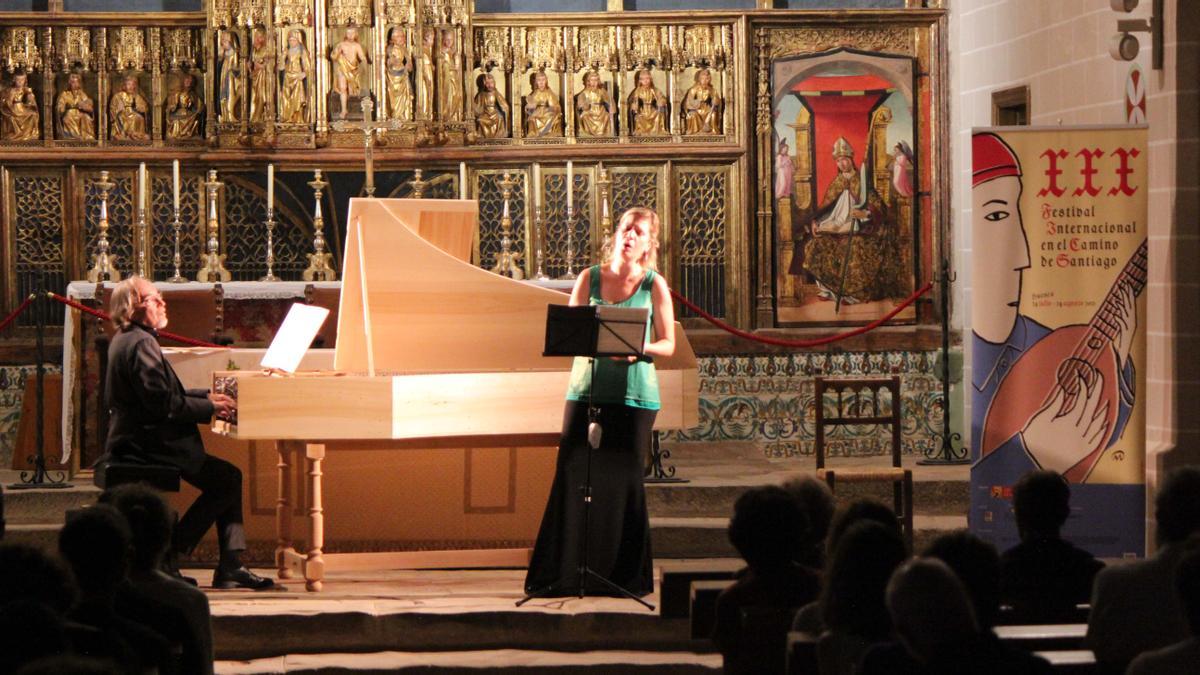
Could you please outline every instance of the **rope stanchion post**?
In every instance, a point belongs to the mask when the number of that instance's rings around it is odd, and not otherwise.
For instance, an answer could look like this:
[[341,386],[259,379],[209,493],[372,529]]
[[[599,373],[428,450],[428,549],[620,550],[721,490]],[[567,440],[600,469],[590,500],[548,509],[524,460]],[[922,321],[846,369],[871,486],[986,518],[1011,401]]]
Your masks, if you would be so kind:
[[66,480],[66,472],[57,471],[53,477],[46,470],[44,425],[45,419],[45,345],[46,313],[45,298],[41,290],[43,285],[39,279],[35,292],[21,307],[33,306],[36,334],[35,438],[35,451],[31,459],[34,467],[32,471],[21,471],[21,481],[7,486],[11,490],[34,489],[58,489],[75,487]]
[[939,277],[942,345],[941,343],[941,380],[943,415],[942,433],[935,435],[941,438],[941,446],[929,448],[924,457],[916,462],[920,465],[956,465],[969,464],[971,460],[967,447],[954,445],[962,440],[961,434],[951,432],[950,364],[949,296],[950,286],[955,278],[949,267],[949,260],[943,257]]

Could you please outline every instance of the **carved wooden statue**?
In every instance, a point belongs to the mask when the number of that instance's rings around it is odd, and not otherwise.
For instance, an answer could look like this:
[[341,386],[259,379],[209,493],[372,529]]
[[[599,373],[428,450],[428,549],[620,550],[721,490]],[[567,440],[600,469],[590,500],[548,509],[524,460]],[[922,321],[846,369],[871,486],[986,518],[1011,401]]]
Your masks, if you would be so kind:
[[453,30],[442,31],[441,42],[438,55],[437,73],[438,77],[437,89],[438,97],[438,106],[442,119],[446,121],[458,121],[462,119],[463,113],[463,96],[461,54],[456,45],[455,34]]
[[385,61],[388,103],[388,116],[393,119],[404,120],[412,120],[413,104],[413,95],[410,77],[413,66],[406,42],[406,34],[402,28],[396,27],[390,31]]
[[69,140],[92,141],[96,140],[96,131],[94,113],[95,108],[94,101],[82,87],[82,74],[73,71],[68,77],[67,88],[58,94],[55,107],[55,112],[58,124],[58,139]]
[[330,51],[330,59],[333,69],[333,91],[338,94],[341,106],[338,116],[342,119],[347,118],[349,96],[361,96],[361,71],[364,64],[369,63],[369,59],[359,41],[357,28],[352,26],[347,28],[343,39]]
[[576,120],[576,134],[581,137],[604,137],[613,135],[613,117],[615,106],[607,90],[602,86],[599,72],[591,70],[584,75],[584,88],[575,96]]
[[721,133],[721,116],[722,100],[712,83],[712,77],[709,70],[701,69],[694,75],[694,83],[685,94],[683,102],[684,135],[708,135]]
[[563,135],[563,115],[558,96],[549,87],[549,78],[544,71],[538,70],[531,77],[532,92],[526,97],[525,108],[525,136],[534,138],[541,137],[557,137]]
[[204,105],[194,88],[195,84],[195,77],[191,74],[184,74],[181,79],[179,88],[169,96],[166,105],[167,127],[167,138],[173,140],[188,140],[198,138],[200,134],[200,125],[203,117]]
[[632,135],[638,136],[663,135],[667,133],[667,118],[669,111],[668,99],[656,88],[650,69],[642,69],[637,72],[635,88],[629,95],[627,102],[631,123]]
[[149,139],[147,120],[149,105],[141,93],[137,77],[133,75],[126,75],[122,80],[121,88],[111,96],[109,106],[110,139],[116,141],[144,141]]
[[0,95],[0,140],[11,141],[24,141],[37,140],[40,135],[39,110],[35,93],[28,85],[28,78],[25,72],[19,71],[13,74],[12,82]]
[[309,52],[304,43],[304,32],[298,28],[292,28],[288,34],[288,46],[282,63],[283,79],[279,95],[280,110],[279,121],[285,124],[303,124],[309,122],[308,109],[309,102],[308,85],[309,78],[312,71],[312,62]]
[[473,107],[478,135],[483,138],[503,138],[508,136],[509,130],[509,107],[503,96],[496,91],[495,79],[491,73],[483,73],[477,79],[478,92],[475,97]]
[[273,81],[274,69],[273,65],[274,55],[274,48],[263,29],[255,29],[254,33],[250,67],[250,123],[265,123],[270,117],[272,112],[271,95],[274,85]]
[[226,123],[237,122],[241,117],[242,77],[236,36],[226,30],[220,36],[219,58],[220,62],[220,74],[218,83],[219,115],[220,121]]
[[423,119],[432,119],[434,115],[435,75],[435,45],[436,35],[432,29],[426,29],[422,35],[422,48],[418,58],[418,69],[419,81],[417,95],[417,116]]

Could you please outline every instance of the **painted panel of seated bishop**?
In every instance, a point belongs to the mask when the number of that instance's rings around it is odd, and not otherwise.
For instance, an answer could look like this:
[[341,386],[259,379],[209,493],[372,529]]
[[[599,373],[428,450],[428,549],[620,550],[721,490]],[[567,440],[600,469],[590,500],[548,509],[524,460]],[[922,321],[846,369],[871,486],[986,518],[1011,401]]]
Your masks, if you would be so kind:
[[[780,323],[863,323],[883,316],[915,289],[914,197],[916,190],[913,96],[913,61],[910,57],[868,53],[839,48],[828,52],[776,60],[772,65],[774,130],[772,138],[778,313]],[[911,308],[897,318],[914,318]]]

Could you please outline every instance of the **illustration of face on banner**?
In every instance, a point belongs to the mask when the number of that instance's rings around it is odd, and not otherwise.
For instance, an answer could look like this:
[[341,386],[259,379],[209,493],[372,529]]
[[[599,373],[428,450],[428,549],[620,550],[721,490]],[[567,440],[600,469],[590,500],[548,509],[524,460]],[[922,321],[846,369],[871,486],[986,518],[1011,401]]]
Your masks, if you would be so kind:
[[1111,510],[1129,502],[1129,513],[1114,514],[1121,533],[1090,532],[1094,550],[1116,555],[1140,550],[1144,456],[1144,388],[1146,247],[1146,131],[1134,128],[977,129],[972,138],[972,399],[972,527],[1001,540],[1016,539],[1009,506],[1012,485],[1026,472],[1039,468],[1060,472],[1073,486],[1074,505],[1114,516]]

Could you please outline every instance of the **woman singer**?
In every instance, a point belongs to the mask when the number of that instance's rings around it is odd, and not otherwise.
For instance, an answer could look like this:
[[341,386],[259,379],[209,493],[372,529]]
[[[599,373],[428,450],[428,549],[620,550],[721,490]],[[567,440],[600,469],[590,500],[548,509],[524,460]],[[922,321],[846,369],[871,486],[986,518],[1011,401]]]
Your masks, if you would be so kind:
[[[555,477],[525,582],[526,592],[543,596],[570,596],[579,590],[579,558],[584,527],[584,507],[580,490],[591,471],[592,495],[588,524],[587,563],[594,572],[639,597],[653,592],[650,534],[643,484],[643,459],[652,441],[652,428],[660,403],[654,364],[631,357],[597,358],[593,401],[591,358],[576,357],[567,394]],[[652,209],[638,207],[626,211],[618,221],[605,263],[585,269],[576,280],[569,304],[650,308],[644,342],[644,353],[653,357],[670,357],[675,350],[673,306],[667,282],[656,272],[660,227],[659,217]],[[588,403],[598,406],[602,435],[599,449],[588,452]],[[612,595],[613,591],[591,578],[584,589],[587,594]]]

